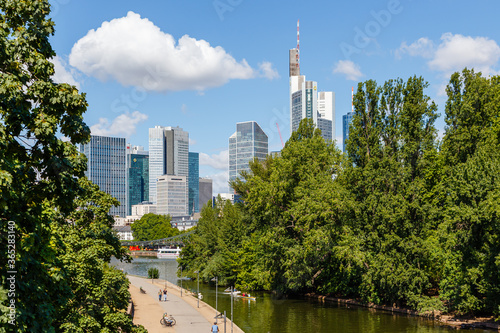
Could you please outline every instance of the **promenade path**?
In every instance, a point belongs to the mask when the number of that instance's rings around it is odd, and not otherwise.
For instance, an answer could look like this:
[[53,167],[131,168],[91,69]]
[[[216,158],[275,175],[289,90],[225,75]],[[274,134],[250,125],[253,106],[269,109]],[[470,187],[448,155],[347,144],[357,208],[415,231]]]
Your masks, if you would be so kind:
[[[129,290],[130,290],[135,310],[133,323],[142,325],[147,329],[149,333],[158,333],[156,332],[168,333],[172,332],[179,333],[208,333],[215,319],[216,312],[214,308],[200,300],[200,307],[197,309],[197,300],[192,293],[183,288],[182,299],[180,296],[180,287],[167,281],[155,279],[153,284],[149,279],[129,275],[128,278],[131,283]],[[163,327],[159,322],[164,312],[172,315],[176,320],[176,325],[172,327]],[[166,302],[158,302],[158,292],[160,288],[164,288],[165,284],[167,286],[168,296]],[[219,332],[224,333],[224,326],[223,319],[218,318]],[[231,323],[229,318],[226,323],[226,332],[231,333]],[[233,333],[244,333],[239,327],[233,324]],[[140,293],[139,289],[141,287],[147,292],[145,294]]]

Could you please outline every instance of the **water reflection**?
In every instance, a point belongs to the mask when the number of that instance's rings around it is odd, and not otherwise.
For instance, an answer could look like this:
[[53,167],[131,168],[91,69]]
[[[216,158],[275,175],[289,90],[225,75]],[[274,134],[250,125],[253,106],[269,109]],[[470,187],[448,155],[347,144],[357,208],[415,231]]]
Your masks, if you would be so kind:
[[[312,300],[302,299],[278,299],[273,294],[261,292],[251,293],[258,298],[254,301],[234,298],[233,314],[234,322],[247,333],[275,332],[286,333],[290,332],[321,333],[333,332],[352,333],[356,332],[371,333],[385,332],[390,333],[423,333],[450,332],[453,331],[426,319],[408,316],[398,315],[380,311],[375,311],[360,307],[323,303]],[[177,262],[173,260],[162,260],[154,258],[139,257],[129,264],[113,260],[112,264],[130,274],[147,277],[147,269],[154,267],[158,268],[161,278],[180,285],[180,280],[177,276]],[[222,312],[226,311],[227,317],[231,318],[231,296],[223,293],[224,287],[218,287],[218,310]],[[215,308],[216,300],[215,286],[206,284],[200,283],[200,291],[203,295],[203,300]],[[190,281],[182,280],[183,287],[196,292],[197,287],[196,280]],[[482,330],[467,330],[467,332],[489,332]],[[228,333],[231,327],[227,326]],[[223,324],[218,327],[223,329]]]

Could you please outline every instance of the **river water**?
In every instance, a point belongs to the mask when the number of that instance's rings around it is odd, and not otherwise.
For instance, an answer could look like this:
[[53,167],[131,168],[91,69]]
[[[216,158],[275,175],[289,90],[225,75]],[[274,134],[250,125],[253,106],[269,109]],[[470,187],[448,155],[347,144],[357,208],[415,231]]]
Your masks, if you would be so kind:
[[[455,331],[440,325],[432,321],[421,318],[373,310],[362,307],[340,305],[305,299],[278,299],[272,293],[256,292],[251,295],[256,296],[256,300],[246,300],[235,298],[233,304],[233,314],[234,323],[247,333],[293,333],[297,332],[312,333],[376,333],[380,332],[389,333],[419,333],[450,332]],[[177,261],[144,257],[134,258],[133,263],[122,263],[115,259],[110,263],[129,274],[147,277],[147,269],[154,267],[158,268],[160,277],[185,288],[197,292],[197,280],[191,281],[177,278]],[[203,300],[215,308],[217,302],[217,309],[221,312],[226,311],[227,318],[231,318],[231,296],[223,293],[224,287],[219,287],[217,293],[214,285],[199,283],[199,289],[203,296]],[[467,332],[492,332],[483,330],[467,330]],[[219,323],[219,326],[224,333],[224,325]],[[229,324],[226,332],[231,332]]]

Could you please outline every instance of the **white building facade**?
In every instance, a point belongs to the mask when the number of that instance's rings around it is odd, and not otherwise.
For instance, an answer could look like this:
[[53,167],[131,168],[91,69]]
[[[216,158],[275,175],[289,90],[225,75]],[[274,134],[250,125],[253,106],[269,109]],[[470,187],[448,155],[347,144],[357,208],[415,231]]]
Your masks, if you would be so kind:
[[179,216],[183,216],[188,215],[188,182],[186,176],[164,175],[158,178],[157,187],[157,192],[156,196],[157,200],[156,209],[156,214],[162,215]]

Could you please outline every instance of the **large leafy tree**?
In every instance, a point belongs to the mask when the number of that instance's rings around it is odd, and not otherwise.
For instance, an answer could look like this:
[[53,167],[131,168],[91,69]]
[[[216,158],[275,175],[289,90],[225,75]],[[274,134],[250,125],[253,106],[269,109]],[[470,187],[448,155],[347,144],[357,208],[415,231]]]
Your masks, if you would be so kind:
[[438,274],[432,261],[435,244],[429,240],[435,229],[434,216],[436,208],[427,194],[433,177],[433,161],[437,153],[435,124],[437,106],[423,93],[427,85],[422,78],[412,77],[405,82],[401,80],[390,80],[380,87],[372,80],[359,84],[354,100],[355,113],[347,145],[349,162],[345,172],[340,179],[356,199],[356,208],[351,227],[355,234],[362,235],[361,241],[353,241],[347,252],[347,258],[353,258],[352,265],[358,268],[362,275],[359,293],[366,301],[400,303],[423,308],[432,300],[427,296],[437,284],[436,278]]
[[446,121],[447,125],[442,147],[445,164],[444,195],[447,205],[446,217],[443,224],[447,236],[441,241],[447,254],[445,265],[445,277],[441,282],[442,295],[450,309],[463,313],[474,313],[483,312],[500,314],[500,223],[499,219],[500,195],[499,189],[500,159],[500,119],[500,76],[486,78],[471,70],[466,69],[461,73],[454,73],[447,87],[448,99],[446,107]]
[[[83,121],[82,115],[87,106],[84,95],[68,84],[55,84],[51,78],[55,71],[50,60],[55,54],[49,43],[49,37],[54,33],[53,22],[47,18],[49,11],[48,1],[13,1],[1,0],[0,5],[0,219],[0,235],[7,235],[7,221],[14,221],[16,225],[16,301],[18,330],[24,331],[31,327],[30,331],[48,332],[53,329],[52,323],[57,308],[70,294],[69,289],[58,281],[60,277],[56,253],[50,230],[51,219],[44,213],[43,203],[47,200],[64,215],[75,208],[73,200],[79,189],[77,178],[82,176],[85,169],[85,158],[77,152],[74,144],[86,142],[89,136],[89,129]],[[6,251],[0,251],[0,274],[2,278],[2,286],[6,287],[7,267]],[[64,142],[58,139],[58,132],[67,137],[71,142]],[[6,239],[2,237],[2,244],[6,244]]]
[[138,221],[133,223],[131,227],[133,234],[134,240],[141,241],[160,239],[169,237],[177,235],[180,233],[178,229],[170,225],[171,217],[168,215],[159,215],[151,213],[143,215]]
[[[111,254],[123,258],[109,229],[109,220],[103,220],[92,208],[75,213],[76,207],[97,198],[90,199],[89,194],[97,192],[77,180],[85,175],[86,159],[74,146],[88,141],[90,133],[82,118],[87,106],[84,94],[79,93],[73,85],[53,83],[54,67],[50,60],[55,54],[48,40],[54,32],[54,23],[48,18],[50,7],[47,0],[32,0],[26,1],[0,0],[0,241],[2,249],[6,249],[9,226],[15,237],[15,267],[8,263],[7,250],[0,251],[0,309],[0,331],[35,332],[76,331],[98,332],[117,331],[119,326],[126,331],[132,331],[130,319],[120,315],[127,297],[126,280],[106,264]],[[9,324],[5,306],[15,300],[16,314],[13,325]],[[15,290],[6,298],[7,279],[15,274]],[[67,137],[66,142],[59,139],[60,135]],[[109,199],[102,207],[109,207]]]

